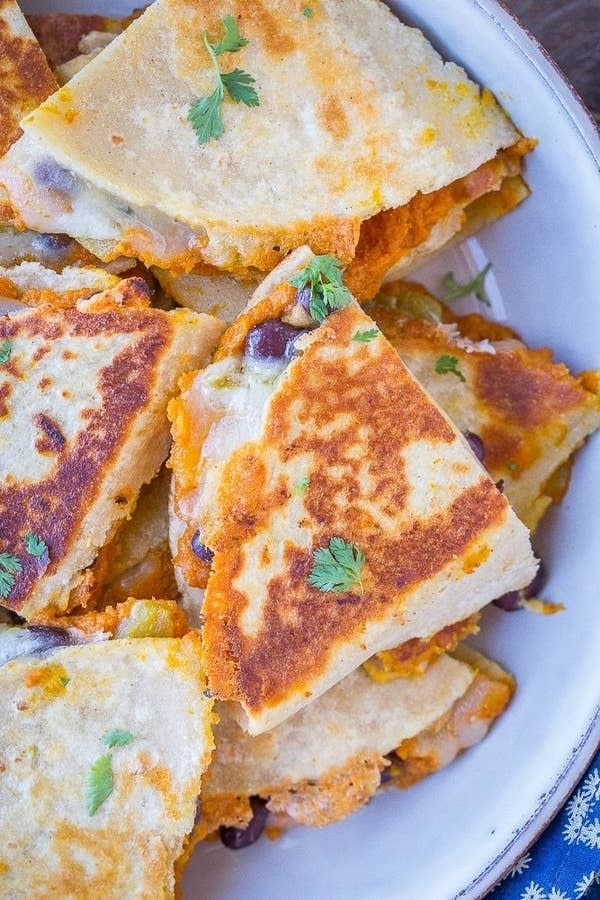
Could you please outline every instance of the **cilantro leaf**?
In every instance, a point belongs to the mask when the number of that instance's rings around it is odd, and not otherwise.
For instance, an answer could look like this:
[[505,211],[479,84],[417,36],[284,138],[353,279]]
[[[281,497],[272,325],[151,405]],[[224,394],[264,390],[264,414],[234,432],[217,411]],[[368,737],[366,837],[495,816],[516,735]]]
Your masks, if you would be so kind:
[[27,552],[32,556],[38,558],[48,551],[47,545],[43,539],[31,532],[30,532],[25,535],[24,542]]
[[240,69],[235,69],[231,73],[221,73],[221,82],[232,100],[243,103],[249,107],[256,107],[260,103],[258,95],[254,88],[255,80],[252,76]]
[[89,817],[93,816],[99,808],[110,795],[113,789],[113,782],[112,759],[111,754],[106,754],[98,759],[91,767],[86,778],[85,789],[85,795],[86,807]]
[[338,536],[334,536],[330,540],[328,548],[319,548],[313,552],[314,565],[307,579],[309,584],[324,592],[344,593],[350,591],[353,587],[359,585],[362,593],[361,573],[366,560],[361,550],[355,545]]
[[492,266],[492,263],[488,263],[481,272],[470,281],[464,284],[459,283],[455,278],[452,272],[448,273],[443,280],[443,284],[445,291],[442,299],[447,302],[451,302],[469,294],[474,293],[477,299],[482,303],[488,306],[492,305],[486,293],[484,284],[486,275]]
[[100,740],[110,749],[114,748],[116,746],[125,746],[134,740],[135,736],[132,732],[119,729],[113,729],[102,736]]
[[303,15],[307,18],[311,18],[313,15],[313,10],[310,6],[306,6],[303,10]]
[[65,687],[69,684],[71,679],[67,676],[59,675],[59,680],[63,687]]
[[306,288],[310,290],[309,301],[309,311],[312,318],[321,323],[333,310],[343,308],[351,302],[353,296],[343,283],[341,263],[332,256],[324,255],[314,257],[308,266],[291,279],[289,283],[300,291]]
[[221,114],[221,105],[223,97],[223,88],[220,84],[209,97],[196,98],[193,102],[188,113],[188,119],[191,123],[200,144],[206,143],[212,139],[218,139],[225,132]]
[[18,557],[9,552],[0,552],[0,598],[5,599],[9,596],[16,581],[16,575],[22,571],[22,564]]
[[0,345],[0,364],[3,364],[9,361],[12,351],[12,343],[9,339],[4,339]]
[[241,102],[250,107],[257,107],[260,103],[258,95],[254,88],[255,80],[252,76],[240,69],[236,69],[228,73],[221,72],[217,57],[224,52],[236,52],[248,43],[240,34],[237,24],[233,16],[229,15],[223,18],[222,22],[225,32],[223,39],[216,45],[211,44],[206,31],[201,33],[218,82],[214,92],[206,97],[195,98],[191,105],[187,116],[201,145],[220,138],[224,132],[221,108],[226,92],[234,102]]
[[310,483],[310,479],[307,475],[298,480],[294,486],[293,492],[295,496],[303,496],[308,488]]
[[352,338],[353,341],[363,343],[367,343],[374,339],[378,335],[379,331],[377,328],[360,331],[355,332]]
[[215,56],[219,56],[224,52],[236,52],[248,44],[247,40],[241,37],[237,23],[235,19],[232,15],[227,15],[222,20],[225,33],[223,39],[217,44],[212,46]]
[[516,472],[517,468],[518,468],[517,464],[513,461],[509,461],[506,465],[507,465],[507,469],[512,473]]
[[437,360],[435,364],[435,372],[440,375],[443,375],[449,373],[453,374],[459,378],[463,382],[467,381],[465,377],[458,367],[458,359],[455,357],[447,355],[442,355]]

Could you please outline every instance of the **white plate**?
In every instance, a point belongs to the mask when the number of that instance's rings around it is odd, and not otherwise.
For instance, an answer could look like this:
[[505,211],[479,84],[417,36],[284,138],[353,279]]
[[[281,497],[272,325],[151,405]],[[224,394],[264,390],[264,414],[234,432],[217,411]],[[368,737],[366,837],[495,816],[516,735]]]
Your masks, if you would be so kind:
[[[274,843],[264,839],[252,847],[233,853],[214,842],[198,849],[185,875],[185,897],[213,900],[292,900],[296,898],[360,900],[443,900],[481,897],[526,848],[559,806],[584,769],[600,738],[598,671],[600,620],[597,610],[600,549],[600,444],[597,435],[579,456],[570,490],[561,507],[548,516],[536,544],[551,573],[543,596],[567,604],[567,611],[550,619],[526,613],[505,614],[493,608],[486,614],[480,646],[516,674],[520,686],[514,702],[486,740],[458,759],[453,765],[406,792],[388,792],[346,821],[323,830],[295,829]],[[519,210],[486,231],[478,243],[493,264],[498,290],[509,320],[533,345],[549,345],[575,370],[600,366],[600,143],[593,126],[563,79],[535,44],[494,0],[410,0],[390,3],[404,19],[422,27],[442,53],[462,63],[477,80],[494,91],[519,126],[541,144],[527,162],[527,178],[534,193]],[[26,9],[128,12],[130,5],[89,0],[34,0]],[[458,250],[428,274],[434,283],[440,272],[475,264],[476,245],[466,257]]]

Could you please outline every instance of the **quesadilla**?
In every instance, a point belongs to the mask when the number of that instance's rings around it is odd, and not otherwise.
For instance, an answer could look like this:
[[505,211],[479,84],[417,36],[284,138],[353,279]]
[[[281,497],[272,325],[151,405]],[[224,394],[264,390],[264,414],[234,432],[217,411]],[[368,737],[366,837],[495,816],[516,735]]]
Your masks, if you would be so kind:
[[0,602],[29,619],[51,608],[57,612],[68,609],[70,593],[81,580],[83,570],[92,563],[100,547],[110,539],[117,524],[132,511],[141,486],[153,478],[169,451],[169,433],[165,410],[181,373],[207,362],[223,326],[217,320],[182,309],[169,313],[150,308],[146,283],[133,278],[70,309],[58,310],[46,307],[0,317]]
[[15,266],[6,267],[0,266],[0,298],[15,300],[26,306],[38,306],[47,305],[56,308],[63,308],[75,306],[77,302],[117,286],[120,280],[118,276],[112,274],[103,269],[92,267],[64,267],[60,273],[37,262],[23,262]]
[[[175,896],[175,871],[194,825],[202,774],[209,762],[212,746],[211,705],[205,690],[199,638],[192,633],[178,639],[121,639],[73,645],[56,629],[53,644],[47,633],[53,629],[7,629],[24,633],[29,650],[0,665],[0,826],[4,837],[0,854],[0,893],[5,897],[75,898],[83,896],[132,897]],[[0,659],[2,655],[3,633],[0,629]]]
[[[318,253],[334,253],[345,265],[357,257],[364,275],[370,268],[369,297],[387,272],[428,241],[432,250],[461,229],[465,206],[520,172],[521,158],[533,145],[523,140],[488,91],[479,89],[455,63],[445,63],[418,30],[403,25],[380,0],[320,0],[305,16],[301,5],[284,0],[232,10],[231,4],[204,0],[158,0],[67,85],[22,123],[26,134],[0,167],[0,176],[23,223],[41,231],[51,227],[76,237],[105,261],[123,253],[175,272],[189,272],[199,263],[242,275],[270,271],[291,249],[308,242]],[[300,102],[288,102],[298,83],[304,85]]]
[[[215,754],[203,782],[199,828],[204,835],[220,828],[243,829],[250,823],[257,800],[268,801],[267,809],[276,815],[279,826],[283,816],[293,823],[321,826],[337,821],[364,805],[385,782],[405,786],[451,762],[458,753],[484,737],[493,721],[506,708],[515,687],[512,678],[481,656],[467,652],[468,662],[442,655],[419,679],[398,678],[385,684],[374,682],[360,669],[353,672],[303,710],[265,734],[250,737],[239,726],[229,704],[216,704],[219,721],[214,730]],[[222,833],[226,843],[231,847],[230,835]]]
[[[273,727],[327,690],[377,652],[416,638],[429,638],[445,626],[465,619],[503,592],[530,583],[537,569],[526,530],[455,427],[413,378],[392,347],[343,286],[337,261],[301,249],[266,280],[270,288],[257,291],[248,310],[224,333],[213,364],[198,374],[184,376],[181,396],[170,404],[174,443],[171,459],[174,475],[172,546],[175,562],[188,589],[206,590],[202,607],[209,684],[219,699],[238,701],[241,720],[252,735]],[[310,263],[298,271],[300,257]]]
[[[564,364],[554,362],[550,349],[529,349],[512,330],[498,323],[489,322],[477,314],[456,318],[419,285],[399,282],[388,285],[366,308],[412,373],[450,417],[457,428],[481,441],[482,462],[496,482],[502,480],[504,492],[518,516],[533,530],[551,503],[560,499],[568,484],[569,466],[575,451],[591,433],[600,427],[600,373],[591,371],[574,377]],[[455,360],[447,374],[440,374],[440,360]],[[433,322],[416,316],[424,310],[433,311]]]

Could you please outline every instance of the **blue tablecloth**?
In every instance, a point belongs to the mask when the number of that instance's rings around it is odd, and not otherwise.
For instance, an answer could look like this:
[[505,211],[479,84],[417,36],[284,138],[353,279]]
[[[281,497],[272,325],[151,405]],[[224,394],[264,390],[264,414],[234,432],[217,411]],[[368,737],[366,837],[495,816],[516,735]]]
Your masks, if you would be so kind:
[[600,900],[600,753],[598,753],[581,781],[567,803],[541,837],[526,854],[519,859],[505,878],[488,896],[488,900],[585,900]]

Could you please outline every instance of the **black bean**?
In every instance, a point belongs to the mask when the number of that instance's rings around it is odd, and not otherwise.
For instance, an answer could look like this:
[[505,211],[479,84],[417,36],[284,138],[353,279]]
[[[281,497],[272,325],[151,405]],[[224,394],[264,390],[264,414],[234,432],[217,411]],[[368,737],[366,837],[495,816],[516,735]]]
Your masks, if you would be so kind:
[[485,455],[485,450],[483,442],[479,435],[470,431],[462,432],[472,451],[479,461],[483,462]]
[[245,353],[250,359],[259,360],[281,360],[288,361],[292,359],[295,354],[295,341],[306,330],[296,328],[279,320],[274,319],[265,321],[253,327],[249,332],[246,339]]
[[32,625],[27,627],[10,627],[0,630],[0,665],[17,658],[24,656],[40,656],[59,647],[71,645],[76,642],[66,629]]
[[221,826],[219,830],[221,840],[224,845],[231,849],[240,849],[251,845],[260,837],[265,827],[269,814],[266,804],[267,801],[254,795],[250,800],[253,815],[248,825],[243,829]]
[[504,493],[504,488],[505,484],[504,479],[500,479],[497,483],[496,481],[496,487],[500,493]]
[[523,591],[526,598],[536,597],[539,591],[542,587],[546,578],[546,574],[545,567],[542,561],[540,560],[538,569],[536,574],[531,582]]
[[521,608],[522,591],[511,591],[492,601],[493,605],[505,611],[514,611]]
[[214,554],[211,549],[201,542],[200,538],[201,536],[200,531],[196,531],[191,540],[191,548],[195,555],[202,561],[210,564],[214,558]]
[[545,569],[543,563],[540,561],[538,570],[532,581],[524,588],[516,591],[512,591],[492,601],[495,606],[506,611],[513,611],[522,608],[522,601],[536,596],[545,581]]
[[49,157],[46,157],[35,164],[34,171],[34,177],[41,186],[55,190],[65,194],[71,194],[75,189],[77,185],[77,179],[75,175],[67,169],[59,165],[56,161]]
[[51,260],[60,259],[66,255],[73,245],[73,241],[68,235],[58,234],[36,234],[32,241],[32,247],[35,253],[44,258]]

